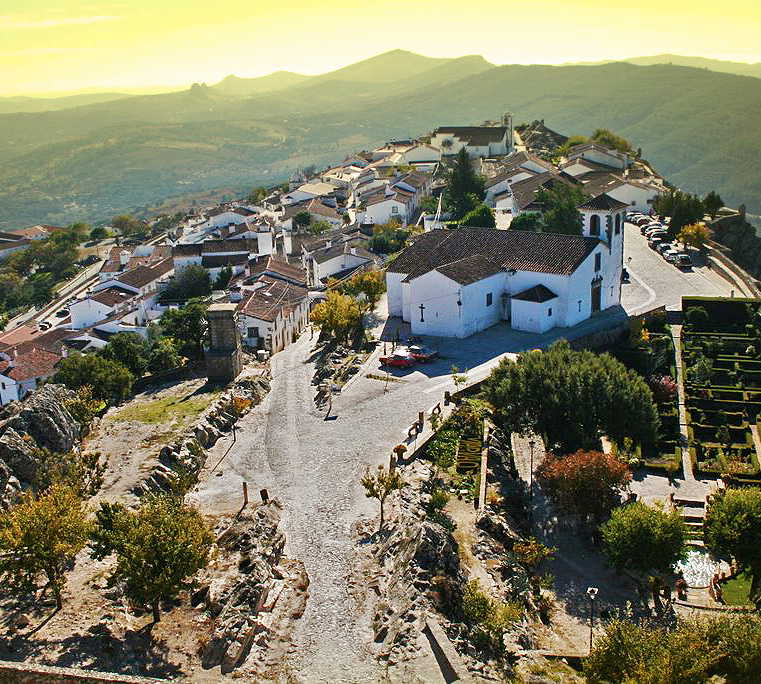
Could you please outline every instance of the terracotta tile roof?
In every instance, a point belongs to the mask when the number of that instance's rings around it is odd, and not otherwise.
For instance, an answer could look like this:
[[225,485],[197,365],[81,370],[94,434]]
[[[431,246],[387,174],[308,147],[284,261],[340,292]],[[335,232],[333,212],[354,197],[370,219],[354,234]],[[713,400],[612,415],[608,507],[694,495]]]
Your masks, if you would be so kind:
[[247,264],[248,260],[248,254],[244,253],[238,254],[206,255],[202,257],[201,265],[205,268],[215,268],[231,266],[238,266]]
[[578,209],[583,209],[607,211],[617,211],[628,207],[628,204],[619,201],[604,193],[585,201],[583,204],[578,205]]
[[63,357],[59,354],[54,353],[46,350],[34,348],[24,354],[20,354],[11,361],[7,361],[0,365],[0,373],[18,382],[35,378],[44,378],[52,375],[55,371],[55,366]]
[[158,280],[164,275],[173,270],[174,266],[172,258],[169,258],[157,263],[153,267],[141,266],[125,272],[118,276],[117,281],[129,286],[137,288],[141,288],[153,282]]
[[488,256],[481,254],[474,254],[436,268],[439,273],[462,285],[470,284],[478,281],[504,270],[501,264],[496,260]]
[[113,286],[99,291],[90,296],[91,299],[106,306],[110,306],[112,307],[128,300],[135,296],[135,293],[129,290],[115,286]]
[[512,192],[514,199],[514,213],[529,208],[535,201],[536,195],[541,188],[550,188],[557,184],[563,184],[574,187],[579,185],[573,182],[573,180],[557,174],[549,173],[543,173],[512,184]]
[[0,350],[2,350],[10,348],[25,341],[33,339],[39,332],[36,326],[30,325],[23,325],[17,327],[10,331],[0,334]]
[[250,269],[251,276],[255,277],[265,273],[270,274],[275,274],[275,277],[280,276],[287,280],[306,285],[307,279],[307,274],[305,270],[298,265],[289,263],[282,258],[271,255],[265,258],[261,258],[251,264]]
[[71,330],[64,327],[58,327],[41,333],[31,340],[16,345],[15,349],[18,354],[24,354],[36,348],[55,353],[59,353],[63,344],[68,340],[81,334],[81,331]]
[[172,247],[172,257],[179,257],[200,256],[202,252],[202,247],[201,243],[190,243],[186,244],[177,244]]
[[406,274],[408,281],[431,270],[476,254],[488,256],[506,269],[564,275],[571,275],[600,242],[597,238],[549,233],[537,233],[525,231],[470,228],[461,228],[454,230],[438,230],[425,233],[403,251],[388,267],[388,272]]
[[281,312],[285,315],[302,302],[308,298],[308,290],[274,278],[264,276],[258,281],[264,285],[251,292],[246,294],[238,305],[238,312],[265,321],[274,321]]
[[540,284],[522,291],[511,298],[529,302],[540,303],[548,301],[557,297],[557,295],[544,285]]
[[314,214],[328,218],[339,219],[340,215],[335,209],[326,205],[317,199],[313,199],[307,204],[306,209],[310,214]]
[[229,254],[234,253],[256,253],[258,250],[258,242],[256,238],[243,238],[245,239],[211,240],[207,240],[201,243],[201,254],[206,255],[214,253],[225,253]]

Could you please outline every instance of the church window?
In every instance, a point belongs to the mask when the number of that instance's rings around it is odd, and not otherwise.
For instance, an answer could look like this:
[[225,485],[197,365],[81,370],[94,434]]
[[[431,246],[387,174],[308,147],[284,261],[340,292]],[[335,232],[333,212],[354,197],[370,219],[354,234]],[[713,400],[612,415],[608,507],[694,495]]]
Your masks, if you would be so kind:
[[599,253],[595,254],[595,259],[594,270],[596,271],[600,271],[601,269],[601,255],[602,254]]
[[616,214],[615,219],[615,234],[619,234],[620,233],[621,225],[621,216],[620,214]]
[[547,313],[548,317],[551,317],[552,315],[552,309],[550,306]]
[[582,300],[578,300],[578,311],[581,312]]
[[493,295],[491,292],[486,294],[486,305],[487,307],[492,305],[493,299]]
[[593,236],[600,236],[600,217],[597,215],[593,215],[590,220],[590,234]]
[[398,212],[398,207],[396,206],[392,206],[392,212],[393,214],[397,214]]

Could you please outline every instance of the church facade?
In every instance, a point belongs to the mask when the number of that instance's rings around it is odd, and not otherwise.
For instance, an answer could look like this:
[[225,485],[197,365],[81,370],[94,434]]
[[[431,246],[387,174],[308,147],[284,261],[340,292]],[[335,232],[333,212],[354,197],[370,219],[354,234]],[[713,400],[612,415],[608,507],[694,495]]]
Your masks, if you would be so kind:
[[599,195],[578,207],[583,219],[582,236],[510,230],[467,228],[431,231],[422,235],[390,264],[386,273],[389,313],[410,323],[412,334],[464,338],[505,320],[513,329],[540,334],[556,327],[572,327],[600,311],[620,304],[623,261],[624,224],[626,205],[606,195]]

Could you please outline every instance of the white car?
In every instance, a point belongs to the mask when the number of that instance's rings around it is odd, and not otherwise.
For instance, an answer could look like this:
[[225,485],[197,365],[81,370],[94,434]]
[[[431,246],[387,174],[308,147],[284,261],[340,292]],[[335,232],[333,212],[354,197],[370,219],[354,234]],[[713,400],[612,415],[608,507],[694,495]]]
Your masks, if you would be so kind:
[[671,263],[676,263],[680,255],[679,250],[672,248],[662,251],[662,255],[665,260]]

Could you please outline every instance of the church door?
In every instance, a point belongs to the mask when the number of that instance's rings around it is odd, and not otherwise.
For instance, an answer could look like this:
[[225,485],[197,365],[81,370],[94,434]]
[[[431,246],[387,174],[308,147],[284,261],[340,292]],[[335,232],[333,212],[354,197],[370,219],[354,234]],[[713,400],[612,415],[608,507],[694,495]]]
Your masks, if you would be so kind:
[[601,281],[596,281],[592,283],[591,290],[591,308],[592,314],[601,310]]

